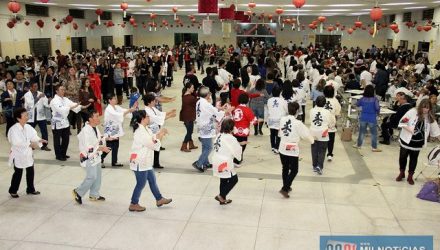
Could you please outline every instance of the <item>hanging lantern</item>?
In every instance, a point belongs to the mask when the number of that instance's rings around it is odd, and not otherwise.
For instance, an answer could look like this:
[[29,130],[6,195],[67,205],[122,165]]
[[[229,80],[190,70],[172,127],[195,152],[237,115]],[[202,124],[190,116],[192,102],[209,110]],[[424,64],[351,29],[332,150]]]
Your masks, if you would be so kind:
[[415,24],[411,21],[409,21],[404,24],[409,28],[410,28],[414,27]]
[[14,28],[15,24],[14,22],[10,21],[7,23],[7,27],[11,29]]
[[353,28],[349,28],[347,31],[347,33],[351,35],[354,31],[354,29]]
[[305,0],[294,0],[292,1],[293,5],[297,8],[297,19],[298,25],[300,25],[299,18],[299,9],[303,7],[305,4]]
[[56,26],[55,24],[55,29],[58,30],[62,27],[58,24]]
[[36,25],[37,23],[37,27],[38,25],[40,29],[44,27],[44,20],[43,22],[40,18],[40,20],[37,20]]
[[72,25],[73,29],[76,30],[78,29],[78,24],[75,22],[73,22]]
[[256,7],[256,3],[253,1],[252,1],[248,3],[248,7],[251,9],[255,8]]
[[151,13],[150,16],[150,17],[153,21],[157,16],[157,14],[155,13]]
[[370,17],[374,22],[373,33],[372,35],[374,38],[377,32],[377,21],[378,21],[382,18],[383,14],[383,13],[382,9],[378,6],[373,7],[370,12]]
[[27,26],[29,26],[30,22],[27,20],[23,23]]
[[385,23],[383,23],[381,24],[382,28],[386,28],[388,25]]
[[91,23],[93,24],[89,24],[91,25],[89,26],[92,31],[96,26],[94,25],[96,24]]
[[312,23],[308,25],[309,28],[313,30],[317,29],[316,28],[316,25],[315,25]]
[[395,34],[399,33],[400,30],[397,28],[394,30],[394,33],[397,33]]
[[267,16],[269,21],[272,22],[273,19],[273,15],[272,14],[268,14]]
[[123,17],[126,18],[126,11],[128,8],[128,3],[124,2],[123,1],[120,5],[120,7],[123,11]]
[[324,32],[323,31],[323,23],[326,21],[326,17],[324,16],[320,16],[319,15],[318,20],[320,23],[320,33]]
[[332,32],[334,31],[334,27],[332,26],[328,26],[327,29],[327,31]]
[[136,23],[136,22],[133,16],[129,19],[130,24],[133,25]]
[[281,15],[283,14],[284,10],[281,8],[277,8],[275,11],[275,12],[278,16],[278,23],[281,24]]
[[174,20],[178,19],[177,18],[177,14],[176,13],[178,12],[178,8],[177,7],[173,7],[172,10],[172,11],[174,14]]
[[428,25],[423,26],[424,31],[428,32],[429,31],[431,30],[432,26],[428,24]]
[[73,21],[73,17],[71,15],[67,15],[69,16],[65,16],[67,17],[65,18],[68,23],[71,23]]
[[198,13],[210,14],[213,13],[218,13],[218,0],[198,0]]
[[21,8],[20,2],[19,4],[16,0],[10,0],[7,6],[8,6],[8,8],[11,12],[15,14],[19,12]]
[[124,23],[120,25],[122,28],[125,28],[126,26]]
[[370,28],[369,30],[369,34],[372,36],[374,36],[375,32],[374,28]]
[[356,26],[354,27],[361,28],[363,24],[361,21],[357,20],[358,21],[355,21],[354,25]]
[[390,25],[390,29],[394,31],[394,30],[398,29],[398,25],[395,23],[394,23]]
[[98,17],[98,24],[100,25],[101,24],[101,20],[100,17],[103,13],[103,10],[101,9],[96,9],[95,12]]
[[219,8],[219,19],[222,20],[234,20],[234,18],[235,14],[234,9],[228,8]]
[[418,26],[417,27],[417,31],[420,32],[424,30],[424,27],[420,25]]

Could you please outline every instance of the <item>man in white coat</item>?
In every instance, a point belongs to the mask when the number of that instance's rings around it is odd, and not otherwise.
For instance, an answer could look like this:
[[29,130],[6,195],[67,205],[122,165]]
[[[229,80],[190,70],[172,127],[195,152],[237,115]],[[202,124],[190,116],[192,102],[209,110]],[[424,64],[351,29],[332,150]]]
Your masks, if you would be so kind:
[[[46,141],[48,141],[48,135],[46,117],[46,107],[49,107],[47,98],[44,93],[38,91],[38,82],[33,82],[30,87],[30,89],[24,96],[24,107],[28,113],[28,118],[29,118],[28,122],[34,129],[38,125],[41,133],[41,137]],[[47,151],[51,151],[51,149],[47,147],[47,143],[43,143],[43,145],[41,149]]]
[[94,110],[87,113],[88,119],[81,131],[77,136],[79,141],[80,161],[81,166],[85,168],[86,172],[86,177],[80,186],[73,190],[73,195],[77,204],[82,204],[82,198],[89,190],[89,199],[92,201],[105,201],[105,197],[100,196],[99,192],[101,185],[101,156],[102,152],[108,153],[111,150],[105,144],[104,136],[102,135],[97,127],[100,123],[99,113]]
[[23,108],[19,108],[14,111],[14,118],[17,122],[8,130],[8,140],[11,145],[11,149],[9,157],[9,165],[14,167],[14,173],[12,177],[11,184],[9,191],[12,198],[19,198],[18,191],[22,177],[23,169],[26,169],[26,176],[27,186],[26,193],[30,195],[38,195],[41,193],[35,190],[34,183],[34,168],[33,149],[40,148],[43,143],[47,143],[47,141],[39,138],[34,128],[27,124],[28,118],[28,112]]

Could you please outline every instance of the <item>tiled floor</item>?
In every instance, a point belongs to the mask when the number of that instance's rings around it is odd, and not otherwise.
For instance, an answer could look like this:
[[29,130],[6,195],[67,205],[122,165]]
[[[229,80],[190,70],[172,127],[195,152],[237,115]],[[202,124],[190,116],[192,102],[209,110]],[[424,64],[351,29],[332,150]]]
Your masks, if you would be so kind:
[[[0,206],[0,249],[259,249],[318,249],[320,235],[360,234],[365,235],[434,235],[435,250],[440,248],[440,208],[438,204],[418,200],[415,196],[425,180],[421,177],[414,186],[394,181],[397,171],[398,146],[394,143],[390,146],[383,146],[384,153],[373,153],[368,150],[369,142],[367,138],[362,157],[348,142],[341,142],[337,136],[334,161],[326,163],[324,175],[316,176],[311,167],[310,146],[304,143],[299,174],[293,185],[293,191],[290,199],[284,199],[278,192],[281,185],[281,169],[279,157],[270,152],[267,128],[264,136],[249,136],[250,143],[244,155],[245,163],[238,171],[239,181],[229,198],[233,199],[233,203],[227,206],[220,206],[213,198],[218,192],[218,179],[211,176],[211,172],[200,174],[191,167],[191,163],[199,156],[200,149],[185,154],[179,151],[185,129],[177,117],[165,123],[171,134],[164,140],[165,151],[161,151],[161,162],[166,168],[155,173],[163,196],[173,198],[173,202],[168,206],[157,208],[148,186],[143,192],[141,203],[148,207],[145,213],[132,213],[127,210],[135,180],[133,174],[127,167],[121,169],[103,168],[103,181],[101,192],[108,200],[102,203],[94,203],[86,200],[81,207],[72,200],[71,190],[82,182],[84,170],[78,166],[76,131],[72,131],[69,154],[73,157],[63,165],[54,159],[53,152],[36,151],[36,187],[42,194],[34,198],[24,194],[25,183],[21,182],[20,199],[11,199],[7,193],[12,171],[6,164],[8,147],[5,142],[0,151]],[[174,87],[163,92],[167,96],[177,96],[177,102],[164,105],[164,110],[175,108],[180,111],[180,92],[182,71],[176,73]],[[121,141],[119,156],[126,164],[132,136],[126,120],[127,134]],[[419,160],[419,171],[423,165],[426,154],[424,149]],[[3,137],[5,126],[1,125],[0,132]]]

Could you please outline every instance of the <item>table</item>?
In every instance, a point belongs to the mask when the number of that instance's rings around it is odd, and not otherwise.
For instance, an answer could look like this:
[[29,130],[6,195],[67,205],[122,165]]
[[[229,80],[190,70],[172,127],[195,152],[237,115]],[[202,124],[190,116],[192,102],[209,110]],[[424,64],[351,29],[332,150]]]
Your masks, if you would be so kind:
[[356,95],[360,95],[364,93],[364,91],[362,90],[348,90],[344,92],[346,93],[355,94]]
[[380,111],[379,115],[383,116],[387,115],[391,115],[396,113],[396,112],[387,108],[381,108]]

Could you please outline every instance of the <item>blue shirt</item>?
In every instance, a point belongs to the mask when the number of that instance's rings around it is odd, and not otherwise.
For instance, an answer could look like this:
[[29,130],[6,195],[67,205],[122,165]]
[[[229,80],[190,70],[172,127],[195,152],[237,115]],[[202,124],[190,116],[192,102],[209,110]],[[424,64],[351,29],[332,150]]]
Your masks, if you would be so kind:
[[132,108],[137,100],[140,98],[140,94],[139,92],[135,92],[130,94],[129,108]]
[[375,97],[362,97],[361,99],[357,101],[357,106],[362,108],[362,110],[360,116],[360,121],[363,122],[367,122],[376,124],[377,122],[377,115],[379,114],[380,110],[379,100]]

